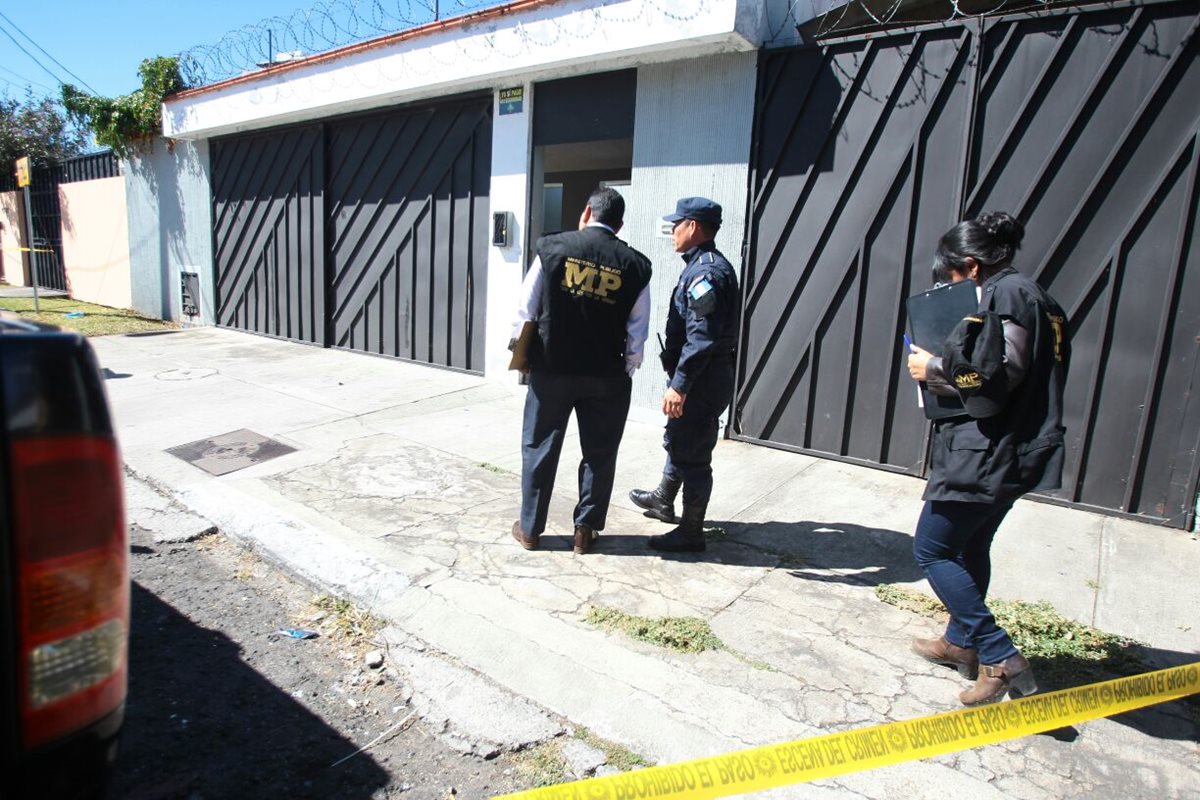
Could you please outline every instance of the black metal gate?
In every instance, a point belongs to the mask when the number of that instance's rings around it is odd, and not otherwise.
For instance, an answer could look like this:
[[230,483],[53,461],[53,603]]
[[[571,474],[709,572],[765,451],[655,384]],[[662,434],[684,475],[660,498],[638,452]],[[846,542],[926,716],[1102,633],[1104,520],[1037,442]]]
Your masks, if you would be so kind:
[[485,96],[332,121],[322,125],[214,141],[212,159],[218,324],[295,340],[403,358],[469,371],[482,371],[491,147],[491,96]]
[[213,250],[216,269],[216,324],[308,343],[323,344],[325,331],[324,226],[323,186],[324,182],[323,130],[317,125],[215,142],[211,148],[214,242]]
[[903,370],[903,298],[930,285],[929,265],[938,236],[959,219],[990,209],[1009,210],[1026,222],[1027,236],[1017,265],[1045,285],[1068,311],[1074,351],[1066,399],[1070,458],[1061,500],[1078,505],[1189,528],[1195,508],[1200,438],[1200,307],[1200,250],[1195,233],[1200,155],[1200,76],[1194,2],[1164,2],[1117,8],[1006,17],[766,53],[761,64],[752,183],[743,339],[733,430],[742,438],[923,475],[927,433],[912,384]]
[[68,289],[62,254],[61,211],[58,191],[59,171],[55,163],[33,166],[29,190],[33,232],[32,263],[36,271],[36,280],[39,287],[64,291]]

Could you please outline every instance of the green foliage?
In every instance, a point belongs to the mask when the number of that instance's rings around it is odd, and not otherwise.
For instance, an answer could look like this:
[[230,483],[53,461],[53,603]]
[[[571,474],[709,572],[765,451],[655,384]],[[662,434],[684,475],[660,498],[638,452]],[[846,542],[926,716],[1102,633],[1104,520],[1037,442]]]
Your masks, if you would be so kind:
[[24,101],[0,96],[0,169],[12,173],[16,159],[27,156],[36,163],[65,159],[87,152],[89,143],[87,133],[76,126],[58,102],[49,98],[36,99],[28,92]]
[[575,729],[575,738],[605,753],[607,764],[623,772],[650,766],[646,759],[640,755],[620,745],[596,735],[583,726]]
[[514,757],[518,772],[525,783],[534,788],[546,787],[565,782],[570,778],[569,766],[562,752],[561,741],[553,740],[519,752]]
[[937,617],[946,615],[946,609],[939,601],[919,591],[903,586],[895,584],[882,584],[875,587],[875,594],[880,601],[923,616]]
[[1121,657],[1135,642],[1065,618],[1047,602],[1030,603],[1019,601],[991,600],[989,604],[999,625],[1007,631],[1018,649],[1029,658],[1052,658],[1063,656],[1090,661],[1105,661]]
[[586,621],[606,630],[623,632],[635,639],[651,643],[664,648],[690,653],[724,649],[724,644],[714,635],[707,621],[690,617],[669,617],[649,618],[626,614],[611,608],[596,605],[588,610]]
[[69,84],[64,84],[62,88],[63,104],[74,119],[90,128],[98,144],[111,148],[118,156],[127,157],[131,147],[161,134],[161,105],[165,98],[187,88],[179,70],[178,58],[161,56],[142,61],[138,71],[143,83],[140,90],[115,98],[100,97],[84,92]]

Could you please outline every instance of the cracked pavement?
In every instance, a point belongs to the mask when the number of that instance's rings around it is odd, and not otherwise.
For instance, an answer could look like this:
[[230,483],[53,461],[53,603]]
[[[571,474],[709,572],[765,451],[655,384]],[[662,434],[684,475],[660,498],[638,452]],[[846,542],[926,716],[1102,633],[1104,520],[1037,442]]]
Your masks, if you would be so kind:
[[[521,388],[486,382],[478,377],[206,328],[157,337],[111,337],[94,341],[102,365],[131,377],[107,382],[130,474],[321,589],[351,598],[390,621],[411,680],[438,685],[422,687],[431,718],[445,719],[446,735],[479,751],[519,747],[579,724],[659,764],[951,710],[964,683],[951,671],[929,666],[908,652],[909,639],[936,633],[935,622],[877,601],[873,588],[883,582],[925,586],[912,560],[910,532],[920,506],[921,481],[910,477],[724,440],[714,454],[715,486],[709,524],[723,529],[705,553],[660,559],[643,541],[665,527],[633,510],[624,493],[656,481],[661,467],[660,428],[651,418],[631,420],[623,441],[612,509],[594,554],[573,556],[570,536],[578,446],[568,434],[542,550],[527,553],[508,536],[519,505]],[[1022,500],[997,537],[993,594],[1010,599],[1049,600],[1065,615],[1147,642],[1149,659],[1163,666],[1200,660],[1200,633],[1190,628],[1199,595],[1194,576],[1200,545],[1189,534]],[[1194,710],[1172,703],[1047,734],[760,794],[765,797],[1167,798],[1200,796],[1200,727]],[[583,621],[588,608],[600,605],[643,616],[693,616],[707,621],[729,650],[682,655],[595,628]],[[164,452],[167,448],[245,427],[296,448],[296,452],[216,478]],[[518,726],[526,733],[491,737],[477,728],[497,712],[497,695],[537,709],[547,723]]]

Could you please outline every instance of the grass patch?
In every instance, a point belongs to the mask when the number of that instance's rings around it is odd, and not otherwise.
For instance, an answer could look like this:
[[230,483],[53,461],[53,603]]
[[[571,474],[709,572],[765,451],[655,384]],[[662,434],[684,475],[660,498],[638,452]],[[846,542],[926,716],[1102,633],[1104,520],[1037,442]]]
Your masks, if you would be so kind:
[[[1138,674],[1153,668],[1136,655],[1139,642],[1065,618],[1046,600],[1035,603],[989,599],[988,603],[999,625],[1007,631],[1014,644],[1032,663],[1043,690],[1067,688],[1083,684]],[[948,613],[941,603],[913,589],[893,584],[876,586],[876,595],[881,601],[929,617],[945,619]],[[1194,697],[1181,701],[1200,719],[1200,702]]]
[[588,609],[585,621],[608,631],[619,631],[635,639],[680,652],[691,653],[726,649],[724,644],[712,631],[708,622],[694,617],[665,617],[651,618],[632,615],[604,606],[594,606]]
[[642,756],[620,745],[597,736],[584,727],[577,727],[575,731],[575,737],[590,746],[602,751],[605,755],[607,764],[623,772],[651,766]]
[[565,782],[571,777],[568,764],[562,752],[560,742],[556,739],[513,754],[513,761],[519,775],[532,788],[549,786]]
[[[570,764],[562,752],[564,739],[560,737],[512,754],[512,762],[522,781],[532,788],[556,785],[575,778]],[[584,727],[580,726],[575,729],[572,737],[604,753],[606,764],[623,772],[651,766],[643,757],[618,744],[597,736]]]
[[875,593],[878,599],[887,604],[924,616],[932,617],[945,616],[947,613],[945,608],[939,601],[911,588],[895,584],[880,584],[875,589]]
[[[0,298],[0,310],[12,311],[25,319],[52,325],[88,336],[97,336],[179,329],[178,323],[143,317],[130,310],[122,310],[61,297],[44,297],[39,299],[40,312],[34,312],[34,301],[32,297]],[[82,316],[66,316],[69,314],[82,314]]]
[[694,617],[661,617],[653,618],[631,615],[606,606],[592,606],[587,611],[585,621],[604,630],[621,632],[634,639],[679,652],[698,653],[713,650],[726,652],[754,669],[773,672],[779,671],[767,662],[748,657],[730,648],[714,634],[708,622]]
[[321,594],[313,597],[310,604],[311,612],[307,617],[308,621],[318,623],[318,627],[323,636],[333,639],[340,639],[352,645],[359,645],[373,640],[382,626],[382,621],[348,600]]
[[723,540],[728,537],[728,533],[726,529],[722,527],[714,526],[715,527],[704,528],[703,533],[705,540],[710,542]]
[[487,471],[499,474],[510,474],[508,470],[493,464],[486,462],[478,463],[478,467]]

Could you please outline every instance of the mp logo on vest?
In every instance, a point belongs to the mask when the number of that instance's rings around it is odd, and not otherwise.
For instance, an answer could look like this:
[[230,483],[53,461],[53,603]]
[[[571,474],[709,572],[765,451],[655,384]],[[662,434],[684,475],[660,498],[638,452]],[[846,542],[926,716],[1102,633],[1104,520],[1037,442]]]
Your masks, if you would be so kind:
[[620,271],[597,263],[571,257],[566,257],[565,262],[565,271],[562,286],[568,293],[577,296],[584,296],[607,303],[614,303],[615,299],[609,297],[610,293],[620,288],[622,284],[622,277]]

